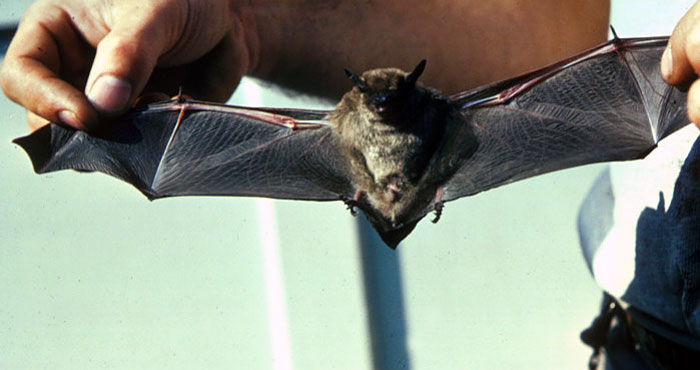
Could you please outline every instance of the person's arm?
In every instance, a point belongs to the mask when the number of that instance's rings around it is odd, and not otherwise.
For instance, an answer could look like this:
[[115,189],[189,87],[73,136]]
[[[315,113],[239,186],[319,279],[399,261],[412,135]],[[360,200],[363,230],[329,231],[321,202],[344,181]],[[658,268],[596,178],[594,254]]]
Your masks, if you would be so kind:
[[36,127],[47,119],[84,129],[96,124],[99,114],[114,114],[122,111],[145,89],[173,93],[182,85],[186,94],[205,99],[224,100],[230,95],[242,75],[248,74],[299,90],[337,98],[350,87],[341,68],[346,67],[359,71],[377,67],[392,66],[407,69],[424,57],[429,62],[423,82],[447,93],[453,93],[530,70],[605,41],[608,19],[608,0],[579,2],[502,0],[498,1],[456,0],[435,1],[409,0],[390,2],[323,1],[141,0],[102,1],[54,0],[36,3],[24,17],[8,50],[0,74],[3,89],[8,96],[28,109],[30,125]]
[[350,87],[341,67],[348,67],[355,72],[380,67],[395,67],[407,70],[424,58],[428,63],[421,81],[448,94],[455,93],[523,73],[561,59],[605,41],[608,33],[609,5],[608,0],[576,2],[540,0],[521,1],[505,0],[492,1],[466,0],[433,1],[406,0],[402,1],[372,2],[370,6],[354,1],[329,1],[337,5],[299,6],[288,14],[283,6],[279,10],[260,14],[262,45],[260,59],[252,74],[294,88],[300,88],[324,95],[338,97]]

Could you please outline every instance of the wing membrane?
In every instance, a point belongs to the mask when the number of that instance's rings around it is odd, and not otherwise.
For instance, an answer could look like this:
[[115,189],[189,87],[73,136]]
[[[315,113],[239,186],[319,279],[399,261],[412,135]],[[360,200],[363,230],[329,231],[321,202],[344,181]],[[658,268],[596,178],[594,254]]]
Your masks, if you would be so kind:
[[[170,102],[156,104],[127,116],[110,134],[97,137],[55,125],[46,126],[30,136],[15,140],[30,154],[37,173],[69,169],[103,172],[131,183],[150,198],[184,195],[231,195],[312,200],[336,200],[342,195],[352,194],[352,187],[345,174],[345,162],[338,152],[336,140],[328,126],[321,123],[307,124],[292,128],[286,119],[294,117],[305,119],[317,119],[323,116],[321,111],[283,110],[261,110],[195,102]],[[275,113],[268,121],[261,120],[265,112]]]
[[462,111],[463,119],[477,137],[479,149],[463,163],[453,178],[444,185],[444,201],[453,199],[547,172],[596,162],[637,159],[643,157],[654,148],[657,141],[689,123],[685,105],[686,93],[681,89],[665,84],[660,76],[659,62],[668,38],[614,40],[582,54],[533,73],[454,97],[454,101],[465,107]]

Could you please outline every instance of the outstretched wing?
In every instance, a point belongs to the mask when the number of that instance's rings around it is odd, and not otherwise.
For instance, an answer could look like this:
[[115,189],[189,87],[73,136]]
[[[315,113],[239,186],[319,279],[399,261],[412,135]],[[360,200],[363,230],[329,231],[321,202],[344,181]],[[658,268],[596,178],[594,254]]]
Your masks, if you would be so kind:
[[106,135],[94,136],[52,124],[15,141],[27,151],[38,174],[65,169],[103,172],[130,183],[151,199],[179,195],[230,195],[312,200],[338,200],[340,196],[350,197],[354,192],[347,176],[346,165],[330,127],[321,121],[327,112],[322,111],[245,108],[179,99],[149,105],[128,115]]
[[616,39],[573,57],[531,73],[451,97],[461,108],[463,123],[452,135],[469,138],[459,130],[475,134],[479,146],[474,155],[463,161],[457,172],[444,186],[443,200],[447,201],[543,173],[596,162],[638,159],[643,157],[653,149],[658,141],[689,123],[686,110],[686,94],[684,89],[670,86],[662,80],[659,70],[659,62],[668,38]]

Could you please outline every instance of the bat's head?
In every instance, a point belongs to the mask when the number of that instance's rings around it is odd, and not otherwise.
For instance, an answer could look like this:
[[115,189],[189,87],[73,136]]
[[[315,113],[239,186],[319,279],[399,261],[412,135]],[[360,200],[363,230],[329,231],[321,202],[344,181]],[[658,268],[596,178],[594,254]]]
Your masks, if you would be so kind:
[[385,122],[399,124],[404,121],[405,116],[408,107],[416,106],[415,101],[419,100],[423,92],[423,88],[417,82],[425,67],[427,61],[423,60],[416,65],[412,72],[408,73],[396,68],[382,68],[369,70],[358,76],[346,68],[345,71],[348,77],[355,85],[355,90],[362,95],[362,104]]

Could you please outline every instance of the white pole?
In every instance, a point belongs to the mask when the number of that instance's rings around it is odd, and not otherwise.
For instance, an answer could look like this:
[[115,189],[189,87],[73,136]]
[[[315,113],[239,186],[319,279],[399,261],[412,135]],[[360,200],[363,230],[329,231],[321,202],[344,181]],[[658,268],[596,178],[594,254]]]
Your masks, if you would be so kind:
[[[278,370],[292,370],[291,348],[286,311],[284,288],[279,255],[279,243],[277,235],[277,227],[273,201],[268,199],[256,199],[255,203],[258,216],[257,220],[263,268],[263,276],[265,285],[268,322],[271,349],[272,353],[273,369]],[[253,106],[263,106],[262,91],[259,85],[248,79],[244,78],[238,88],[243,94],[244,105]]]

